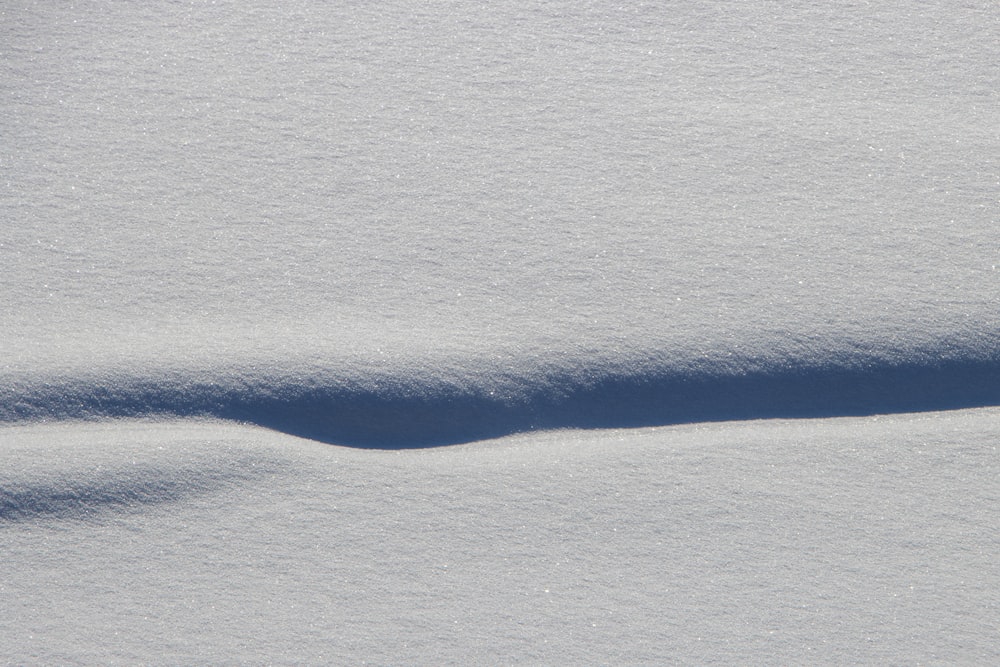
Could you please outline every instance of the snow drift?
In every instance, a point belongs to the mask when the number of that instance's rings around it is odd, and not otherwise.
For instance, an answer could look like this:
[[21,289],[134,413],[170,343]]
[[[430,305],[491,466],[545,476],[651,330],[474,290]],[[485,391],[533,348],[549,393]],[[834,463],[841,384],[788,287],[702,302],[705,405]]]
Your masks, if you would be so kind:
[[593,3],[453,3],[443,12],[400,1],[371,7],[270,6],[106,7],[87,17],[44,5],[17,7],[7,22],[11,66],[4,70],[0,214],[0,418],[4,421],[132,416],[208,416],[254,423],[331,442],[383,447],[441,444],[539,428],[641,425],[768,416],[824,416],[986,405],[997,403],[997,171],[995,10],[933,2],[916,16],[893,5],[842,10],[802,4],[776,17],[760,5],[725,0],[711,5],[622,7]]
[[[997,90],[1000,86],[997,2],[752,2],[620,3],[555,0],[335,3],[294,0],[79,4],[12,0],[0,9],[0,479],[0,659],[14,663],[577,664],[998,664],[997,408],[949,409],[1000,404]],[[945,412],[838,419],[763,420],[928,410]]]
[[633,357],[510,359],[502,369],[484,360],[438,359],[421,367],[399,363],[390,368],[371,360],[339,359],[327,366],[303,363],[245,369],[238,367],[160,370],[148,363],[141,374],[134,369],[75,375],[8,379],[0,390],[0,419],[6,422],[119,417],[209,417],[254,424],[330,443],[379,448],[417,447],[458,443],[536,429],[633,427],[707,421],[794,417],[825,417],[965,408],[1000,404],[1000,348],[994,335],[929,349],[866,352],[843,349],[819,358],[796,358],[780,351],[771,357],[742,357],[726,352],[712,358],[673,358],[668,354],[651,352]]

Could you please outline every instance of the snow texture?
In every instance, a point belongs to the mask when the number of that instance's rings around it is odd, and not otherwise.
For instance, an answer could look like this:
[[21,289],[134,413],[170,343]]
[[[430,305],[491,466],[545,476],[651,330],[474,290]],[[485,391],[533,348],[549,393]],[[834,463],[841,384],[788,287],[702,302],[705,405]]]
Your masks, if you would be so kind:
[[985,409],[915,416],[732,423],[614,431],[548,431],[446,448],[376,451],[332,447],[268,431],[226,425],[122,423],[7,428],[0,488],[18,488],[18,512],[0,517],[3,566],[0,570],[0,641],[7,663],[312,664],[374,663],[691,664],[888,663],[995,664],[1000,656],[996,640],[1000,583],[996,521],[1000,411]]
[[[516,2],[238,2],[61,4],[13,0],[0,9],[0,616],[0,662],[263,662],[995,662],[998,617],[996,411],[1000,401],[1000,7],[990,2],[781,3],[727,0],[698,3]],[[447,561],[466,568],[453,580],[434,568]],[[556,602],[541,593],[548,581],[567,594]]]

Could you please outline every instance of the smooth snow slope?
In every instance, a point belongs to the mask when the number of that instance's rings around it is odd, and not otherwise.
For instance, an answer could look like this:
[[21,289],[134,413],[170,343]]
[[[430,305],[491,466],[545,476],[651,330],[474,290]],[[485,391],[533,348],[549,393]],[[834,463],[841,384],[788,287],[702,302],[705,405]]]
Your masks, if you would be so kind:
[[336,448],[259,429],[193,424],[56,425],[0,429],[6,443],[0,488],[14,489],[12,501],[0,494],[0,649],[5,663],[90,664],[668,664],[994,664],[1000,659],[1000,571],[997,527],[1000,411],[992,409],[913,416],[741,423],[606,431],[546,432],[446,448],[386,452]]
[[[388,445],[438,444],[545,426],[619,426],[752,416],[848,414],[997,404],[998,202],[1000,11],[991,3],[826,7],[748,2],[621,6],[606,3],[384,3],[362,6],[254,2],[142,6],[110,2],[79,11],[63,5],[15,3],[4,9],[2,209],[1,420],[143,414],[201,415],[248,420],[342,443]],[[617,391],[657,397],[641,408],[603,407]],[[675,405],[692,381],[705,397],[734,397]],[[420,425],[429,420],[460,424],[442,429]]]

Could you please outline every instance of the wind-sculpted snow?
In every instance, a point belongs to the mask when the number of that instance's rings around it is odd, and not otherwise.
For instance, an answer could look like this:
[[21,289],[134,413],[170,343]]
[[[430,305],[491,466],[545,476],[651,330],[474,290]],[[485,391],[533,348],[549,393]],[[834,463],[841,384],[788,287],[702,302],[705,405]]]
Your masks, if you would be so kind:
[[994,337],[984,336],[959,344],[942,342],[922,349],[870,350],[856,344],[813,356],[793,355],[777,345],[774,354],[738,355],[731,352],[700,358],[654,353],[614,356],[568,356],[509,360],[506,364],[474,359],[451,359],[379,365],[371,360],[343,359],[320,363],[275,363],[250,369],[234,365],[194,369],[122,369],[74,375],[8,378],[0,395],[0,418],[5,422],[126,417],[208,417],[250,423],[323,442],[362,447],[401,448],[454,444],[536,429],[634,427],[704,421],[793,417],[822,417],[953,409],[1000,404],[1000,354]]
[[240,446],[224,428],[207,429],[205,424],[161,423],[154,427],[149,424],[118,425],[113,430],[97,424],[91,426],[75,423],[68,430],[60,426],[4,429],[4,465],[0,473],[0,526],[51,520],[98,520],[105,516],[151,511],[157,506],[170,505],[239,488],[251,482],[257,483],[286,469],[287,461]]
[[149,467],[123,466],[64,474],[47,473],[38,480],[23,479],[23,471],[15,470],[13,479],[0,478],[0,523],[29,521],[41,518],[88,519],[104,513],[180,501],[186,498],[206,494],[261,475],[265,470],[249,460],[237,461],[225,465],[169,466]]

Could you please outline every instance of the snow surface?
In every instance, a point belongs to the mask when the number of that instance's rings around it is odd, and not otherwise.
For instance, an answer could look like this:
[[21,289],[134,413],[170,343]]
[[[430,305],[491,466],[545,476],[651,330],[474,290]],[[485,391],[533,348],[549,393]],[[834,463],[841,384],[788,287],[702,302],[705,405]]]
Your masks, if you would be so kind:
[[721,0],[706,3],[504,2],[381,3],[243,2],[62,5],[14,0],[0,10],[0,662],[347,662],[997,662],[998,412],[1000,401],[1000,68],[1000,8],[992,2],[781,3]]
[[996,639],[1000,584],[997,521],[1000,409],[866,418],[747,422],[606,431],[548,431],[444,448],[384,451],[341,448],[243,426],[182,423],[66,424],[7,428],[0,514],[2,545],[0,638],[11,663],[381,663],[806,663],[995,664],[1000,656]]

